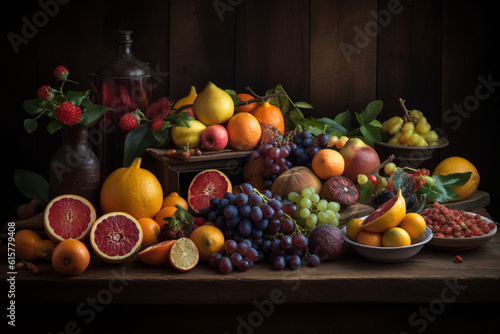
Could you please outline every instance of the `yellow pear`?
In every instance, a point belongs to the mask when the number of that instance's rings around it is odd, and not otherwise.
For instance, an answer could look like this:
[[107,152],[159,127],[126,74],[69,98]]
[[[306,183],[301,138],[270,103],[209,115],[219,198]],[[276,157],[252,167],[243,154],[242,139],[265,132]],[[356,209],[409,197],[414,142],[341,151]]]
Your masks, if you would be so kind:
[[215,124],[221,124],[228,121],[234,115],[234,104],[230,95],[211,82],[209,82],[196,98],[193,103],[193,111],[197,119],[207,126]]
[[171,137],[175,145],[180,148],[184,148],[187,143],[189,143],[189,148],[193,148],[197,146],[201,143],[201,134],[206,127],[203,123],[197,120],[192,120],[188,122],[190,123],[190,127],[181,126],[177,125],[173,126],[171,130]]
[[191,86],[190,91],[190,93],[186,96],[177,101],[174,105],[173,108],[177,109],[178,108],[184,105],[186,105],[193,104],[193,103],[197,96],[196,88],[193,86]]

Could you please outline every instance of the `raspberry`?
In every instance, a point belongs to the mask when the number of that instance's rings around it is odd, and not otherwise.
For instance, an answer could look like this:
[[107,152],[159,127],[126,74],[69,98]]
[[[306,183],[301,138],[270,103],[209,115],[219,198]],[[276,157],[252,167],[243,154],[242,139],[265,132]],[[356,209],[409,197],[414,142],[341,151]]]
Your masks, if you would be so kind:
[[44,85],[40,87],[37,92],[37,96],[42,99],[47,100],[51,98],[52,96],[52,94],[50,90],[50,87],[46,85]]
[[65,66],[60,65],[53,71],[53,75],[57,78],[62,79],[66,79],[69,73],[67,69],[67,68],[63,67]]
[[80,107],[74,105],[68,101],[66,101],[58,106],[55,112],[56,119],[60,120],[63,124],[71,126],[76,124],[80,122],[81,118],[81,111]]
[[160,118],[153,121],[153,122],[151,126],[152,130],[156,132],[159,131],[161,131],[164,120]]
[[131,113],[125,113],[120,120],[119,125],[122,130],[127,132],[132,130],[136,128],[138,126],[138,122],[134,115]]

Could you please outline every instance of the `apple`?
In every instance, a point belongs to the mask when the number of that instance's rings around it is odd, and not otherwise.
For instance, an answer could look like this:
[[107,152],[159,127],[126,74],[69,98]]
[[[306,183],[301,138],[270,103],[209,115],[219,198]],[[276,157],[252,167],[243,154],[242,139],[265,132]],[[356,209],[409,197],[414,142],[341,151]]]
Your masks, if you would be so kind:
[[228,143],[228,133],[225,127],[221,125],[215,124],[207,127],[201,134],[202,147],[207,150],[215,151],[224,149]]

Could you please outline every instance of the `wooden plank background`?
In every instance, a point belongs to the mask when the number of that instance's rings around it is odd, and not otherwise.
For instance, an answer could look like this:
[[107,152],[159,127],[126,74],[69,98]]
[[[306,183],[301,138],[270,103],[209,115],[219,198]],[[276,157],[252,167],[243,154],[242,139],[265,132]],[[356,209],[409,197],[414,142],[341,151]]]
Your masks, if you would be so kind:
[[[22,124],[27,115],[22,109],[22,102],[35,96],[37,88],[42,84],[53,83],[52,70],[62,64],[69,68],[73,80],[79,81],[82,89],[88,89],[87,77],[113,57],[115,31],[119,29],[133,29],[134,53],[138,58],[149,63],[153,73],[153,98],[167,96],[178,99],[186,95],[193,84],[200,92],[209,80],[221,87],[243,91],[247,85],[259,94],[281,83],[294,101],[308,101],[315,107],[308,115],[333,117],[344,110],[360,111],[373,99],[381,99],[385,104],[380,120],[402,113],[397,98],[405,97],[408,107],[422,109],[433,127],[441,129],[451,143],[431,164],[449,156],[457,155],[470,159],[479,169],[481,176],[480,189],[489,192],[493,203],[499,200],[496,189],[499,184],[492,158],[493,115],[498,113],[499,99],[498,30],[494,13],[486,2],[464,1],[356,0],[295,0],[253,1],[137,0],[73,1],[61,5],[55,0],[45,1],[51,12],[46,13],[37,0],[17,1],[2,13],[3,42],[2,81],[3,113],[6,119],[2,122],[4,192],[9,194],[2,211],[3,222],[13,217],[15,207],[24,201],[13,184],[12,173],[15,168],[33,170],[47,177],[49,159],[60,143],[59,135],[50,136],[41,128],[31,136],[26,133]],[[9,32],[22,36],[27,21],[32,22],[35,17],[38,24],[16,53],[8,38]],[[495,218],[500,214],[498,206],[490,205],[489,210]],[[487,89],[482,87],[480,78],[494,82]],[[476,95],[478,90],[488,96],[479,100]],[[345,50],[349,46],[352,53],[346,57]],[[458,113],[455,107],[461,107],[466,112]]]

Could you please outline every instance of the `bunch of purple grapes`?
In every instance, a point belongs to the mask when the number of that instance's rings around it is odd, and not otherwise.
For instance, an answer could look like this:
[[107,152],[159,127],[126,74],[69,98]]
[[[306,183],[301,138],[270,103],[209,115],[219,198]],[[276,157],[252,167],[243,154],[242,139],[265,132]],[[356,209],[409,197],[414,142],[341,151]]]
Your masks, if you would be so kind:
[[210,256],[208,261],[210,266],[219,269],[220,273],[228,274],[233,271],[234,268],[238,268],[240,271],[244,272],[253,266],[254,262],[259,261],[259,254],[256,248],[249,239],[245,239],[239,243],[233,240],[229,240],[225,242],[224,247],[223,254],[219,253],[215,253]]
[[329,135],[325,133],[322,133],[316,136],[316,138],[307,130],[303,130],[293,135],[293,142],[288,145],[291,147],[290,155],[290,159],[294,166],[302,166],[311,167],[311,162],[316,153],[317,153],[328,144]]
[[261,249],[263,253],[264,260],[272,265],[275,270],[284,270],[288,264],[289,269],[295,270],[301,267],[303,260],[306,259],[308,265],[314,267],[318,266],[321,262],[319,257],[315,254],[309,254],[308,243],[309,245],[309,240],[307,236],[301,233],[296,233],[292,235],[283,235],[280,237],[276,237],[264,240]]
[[251,159],[255,159],[262,158],[266,167],[263,173],[263,180],[262,189],[270,189],[273,181],[280,175],[294,166],[289,159],[290,153],[292,149],[289,145],[284,142],[283,143],[279,143],[272,139],[266,144],[262,145],[256,150],[252,152]]

